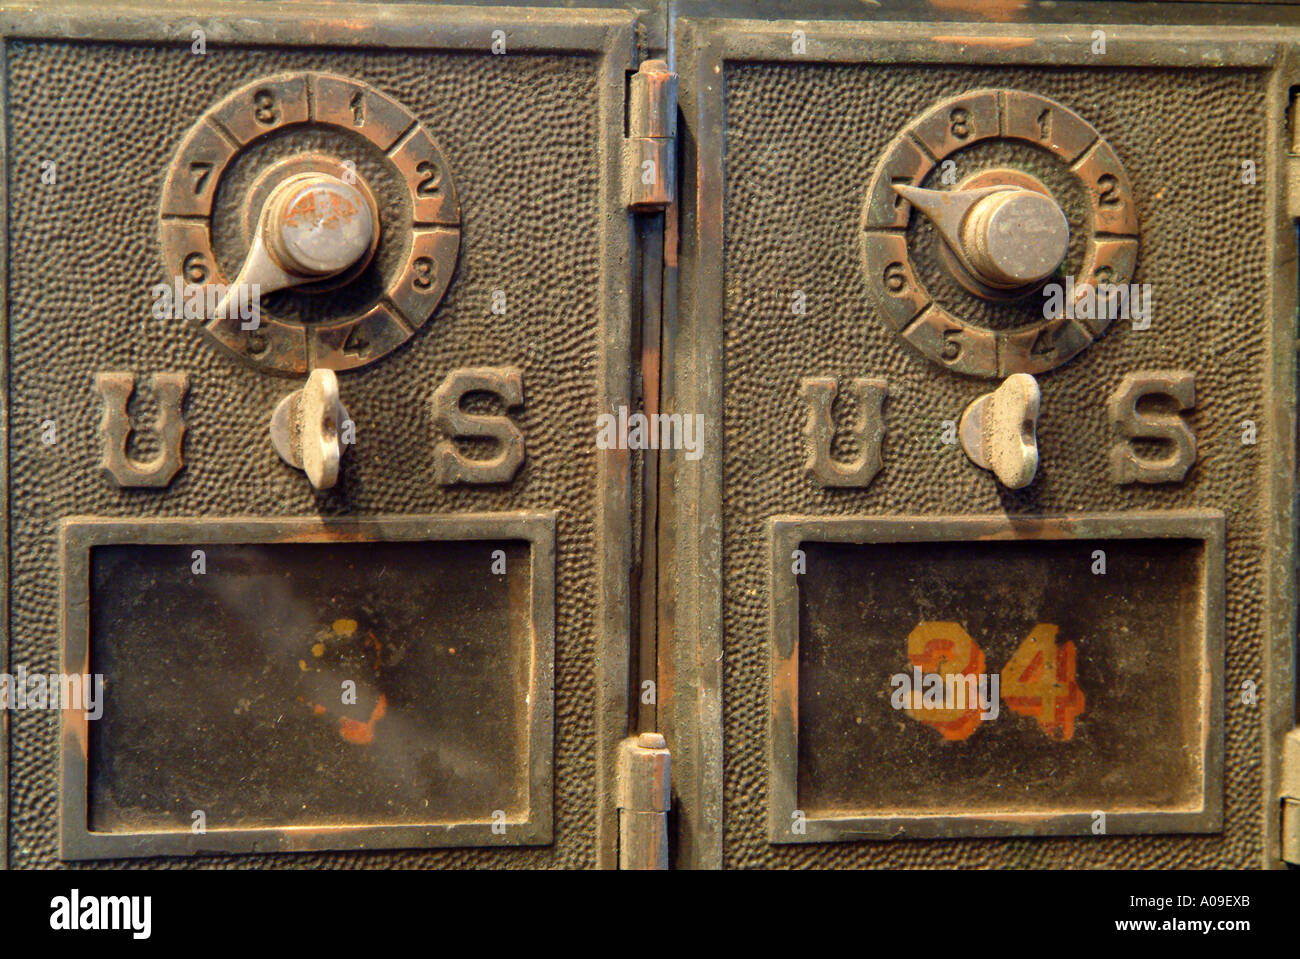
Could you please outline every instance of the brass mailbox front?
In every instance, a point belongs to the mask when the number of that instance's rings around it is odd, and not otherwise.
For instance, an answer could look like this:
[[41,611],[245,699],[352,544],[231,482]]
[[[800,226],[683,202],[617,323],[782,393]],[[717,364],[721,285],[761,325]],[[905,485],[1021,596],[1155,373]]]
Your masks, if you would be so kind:
[[510,520],[486,515],[350,521],[70,521],[64,524],[64,674],[102,677],[102,692],[95,710],[64,712],[61,852],[65,859],[188,852],[544,844],[551,839],[555,516],[528,513]]
[[1213,512],[1157,518],[1091,516],[1049,521],[778,518],[772,521],[772,725],[770,838],[779,843],[914,837],[1175,832],[1213,832],[1222,828],[1223,516]]
[[1297,222],[1300,218],[1300,0],[1152,4],[1079,0],[651,0],[529,5],[211,0],[190,11],[152,0],[34,0],[0,9],[3,503],[4,671],[0,671],[0,865],[26,869],[122,860],[137,868],[523,868],[1278,867],[1300,856],[1299,715],[1296,711]]
[[234,6],[199,15],[169,6],[0,13],[6,144],[6,397],[7,439],[9,667],[31,677],[72,673],[103,678],[103,712],[14,710],[6,726],[7,864],[24,869],[132,857],[138,867],[286,866],[593,867],[618,861],[612,764],[625,733],[631,516],[627,454],[594,447],[596,413],[629,406],[631,238],[620,188],[626,74],[635,68],[635,14],[347,4],[331,10]]
[[[1105,868],[1140,862],[1223,868],[1280,863],[1283,735],[1294,726],[1295,230],[1284,201],[1294,160],[1295,47],[1275,29],[1192,27],[1093,24],[1075,7],[1057,23],[1001,23],[759,22],[691,15],[677,22],[684,166],[679,316],[673,330],[672,409],[705,412],[702,458],[669,457],[671,540],[659,542],[673,593],[660,607],[660,647],[684,696],[664,716],[683,805],[683,855],[726,868],[1010,867]],[[960,679],[984,704],[925,698],[933,683]]]

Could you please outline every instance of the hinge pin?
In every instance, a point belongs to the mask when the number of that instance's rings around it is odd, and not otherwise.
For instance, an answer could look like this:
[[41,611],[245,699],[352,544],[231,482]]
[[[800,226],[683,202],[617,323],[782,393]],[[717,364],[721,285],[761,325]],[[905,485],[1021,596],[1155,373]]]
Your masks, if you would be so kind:
[[1281,860],[1293,865],[1300,865],[1300,726],[1287,734],[1283,742],[1283,751],[1281,793],[1282,800],[1281,819]]
[[617,785],[617,802],[619,814],[619,868],[623,870],[652,870],[668,868],[667,816],[671,803],[670,754],[663,735],[653,732],[647,732],[620,742]]
[[676,172],[675,142],[677,115],[677,77],[663,60],[649,60],[642,63],[630,82],[628,112],[628,135],[625,145],[625,177],[627,185],[627,207],[634,212],[652,212],[662,210],[674,201]]

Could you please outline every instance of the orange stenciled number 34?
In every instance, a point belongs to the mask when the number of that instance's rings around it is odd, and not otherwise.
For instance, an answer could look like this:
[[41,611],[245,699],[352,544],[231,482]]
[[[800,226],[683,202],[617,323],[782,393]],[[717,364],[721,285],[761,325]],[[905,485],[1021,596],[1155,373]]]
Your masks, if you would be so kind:
[[[1000,672],[1000,696],[1014,713],[1035,718],[1042,730],[1054,739],[1065,741],[1073,738],[1075,718],[1085,711],[1085,695],[1076,680],[1076,650],[1073,641],[1056,644],[1059,627],[1048,622],[1035,626]],[[907,639],[909,661],[925,673],[947,677],[951,675],[979,677],[985,670],[985,653],[958,622],[928,621],[918,624]],[[919,690],[906,710],[908,716],[936,729],[946,740],[963,741],[972,735],[980,723],[980,705],[967,700],[961,708],[921,708]]]

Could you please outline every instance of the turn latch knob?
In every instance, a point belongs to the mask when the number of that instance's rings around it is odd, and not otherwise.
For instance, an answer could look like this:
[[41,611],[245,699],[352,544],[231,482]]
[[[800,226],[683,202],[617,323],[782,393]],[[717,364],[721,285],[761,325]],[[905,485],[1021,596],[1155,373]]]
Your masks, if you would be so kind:
[[270,430],[273,447],[284,461],[304,472],[315,489],[330,489],[337,483],[342,455],[346,449],[341,433],[344,424],[349,421],[349,416],[340,399],[337,375],[331,370],[317,368],[311,372],[304,387],[284,397],[273,412]]
[[1034,376],[1018,372],[1009,377],[993,392],[980,396],[967,407],[960,420],[958,434],[963,449],[976,466],[993,471],[1000,483],[1010,489],[1019,489],[1029,485],[1035,477],[1039,459],[1036,441],[1036,426],[1040,402],[1040,390]]

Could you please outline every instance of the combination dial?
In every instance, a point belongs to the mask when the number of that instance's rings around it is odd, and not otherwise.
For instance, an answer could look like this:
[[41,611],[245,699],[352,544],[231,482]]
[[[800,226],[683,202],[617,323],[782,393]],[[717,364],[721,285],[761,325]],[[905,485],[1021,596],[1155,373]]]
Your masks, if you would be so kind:
[[[227,351],[268,372],[299,376],[313,369],[348,370],[371,364],[403,343],[428,320],[448,287],[460,247],[460,210],[450,168],[439,146],[413,113],[392,98],[359,81],[323,73],[295,73],[266,78],[243,86],[207,110],[181,142],[165,180],[160,212],[161,247],[168,277],[219,292],[199,322],[203,334]],[[250,288],[260,295],[254,321],[233,307],[247,301]]]
[[[884,321],[931,361],[956,372],[983,377],[1044,373],[1068,362],[1101,335],[1111,319],[1108,313],[1074,306],[1099,288],[1129,283],[1136,265],[1138,226],[1130,182],[1116,154],[1089,123],[1061,103],[1023,91],[980,90],[941,102],[911,122],[887,148],[869,186],[861,222],[861,264]],[[1058,284],[1057,298],[1046,297],[1048,283]]]

